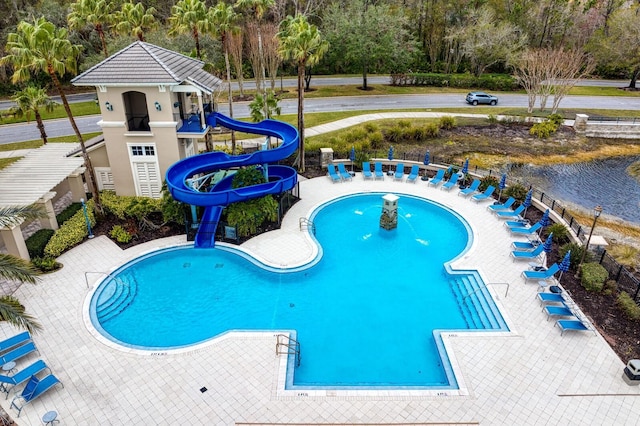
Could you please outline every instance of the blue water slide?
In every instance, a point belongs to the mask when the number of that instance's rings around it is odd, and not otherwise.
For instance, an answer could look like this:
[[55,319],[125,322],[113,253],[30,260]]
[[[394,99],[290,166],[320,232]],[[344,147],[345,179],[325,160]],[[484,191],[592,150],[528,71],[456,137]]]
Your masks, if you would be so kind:
[[195,175],[213,173],[220,170],[227,170],[249,165],[275,163],[290,156],[298,148],[299,134],[296,128],[286,123],[275,120],[265,120],[259,123],[250,123],[238,121],[216,112],[207,116],[207,124],[214,126],[223,126],[232,130],[278,138],[282,141],[278,147],[248,154],[232,155],[219,151],[200,154],[183,159],[170,166],[166,174],[166,180],[169,191],[176,200],[193,205],[206,207],[195,240],[195,247],[213,247],[216,228],[223,208],[232,203],[248,200],[270,194],[278,194],[294,188],[297,183],[297,171],[289,166],[269,165],[268,170],[268,182],[240,188],[231,188],[232,177],[225,178],[211,188],[209,192],[200,192],[190,187],[186,181]]

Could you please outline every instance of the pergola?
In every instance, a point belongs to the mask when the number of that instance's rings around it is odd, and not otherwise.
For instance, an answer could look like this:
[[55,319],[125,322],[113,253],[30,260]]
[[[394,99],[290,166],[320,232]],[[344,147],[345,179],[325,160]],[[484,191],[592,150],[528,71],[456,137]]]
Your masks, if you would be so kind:
[[[72,193],[73,201],[79,202],[85,195],[84,183],[82,177],[84,160],[80,157],[68,157],[67,155],[78,148],[78,144],[60,143],[50,143],[38,149],[33,150],[20,160],[0,171],[0,207],[19,206],[24,206],[32,204],[42,204],[47,212],[47,218],[40,219],[42,228],[59,229],[52,201],[57,193],[53,190],[66,180]],[[29,260],[29,254],[21,230],[21,226],[18,224],[13,226],[0,228],[0,234],[9,253],[18,257]]]

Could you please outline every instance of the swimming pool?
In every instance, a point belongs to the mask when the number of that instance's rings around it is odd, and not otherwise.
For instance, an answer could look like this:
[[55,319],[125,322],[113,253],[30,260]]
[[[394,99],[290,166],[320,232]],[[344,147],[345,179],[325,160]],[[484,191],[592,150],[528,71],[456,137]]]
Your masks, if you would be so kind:
[[420,198],[402,195],[400,199],[398,228],[391,231],[380,229],[379,224],[383,194],[363,194],[337,199],[318,208],[311,217],[317,231],[315,236],[322,248],[322,259],[308,268],[283,273],[261,265],[234,249],[197,250],[185,247],[161,251],[144,256],[118,269],[102,282],[91,299],[91,313],[93,325],[110,339],[130,347],[142,347],[153,350],[181,347],[206,340],[229,330],[295,330],[302,347],[300,367],[291,370],[289,387],[456,387],[445,358],[441,358],[437,329],[503,329],[504,324],[476,273],[468,271],[452,275],[442,266],[468,249],[472,236],[464,220],[448,209]]

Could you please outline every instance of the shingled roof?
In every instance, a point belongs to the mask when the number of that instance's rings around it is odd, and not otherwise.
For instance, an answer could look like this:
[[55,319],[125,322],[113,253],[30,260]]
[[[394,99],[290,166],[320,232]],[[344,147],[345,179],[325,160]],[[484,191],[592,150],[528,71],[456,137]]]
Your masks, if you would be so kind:
[[139,86],[162,85],[177,85],[187,81],[205,91],[211,92],[222,83],[221,80],[203,70],[203,62],[152,44],[136,41],[73,79],[72,83],[77,86]]

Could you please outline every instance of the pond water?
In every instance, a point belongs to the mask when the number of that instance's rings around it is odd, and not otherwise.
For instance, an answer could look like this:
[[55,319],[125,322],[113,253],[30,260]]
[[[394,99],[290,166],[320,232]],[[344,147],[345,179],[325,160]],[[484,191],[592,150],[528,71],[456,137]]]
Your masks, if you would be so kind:
[[640,183],[626,172],[626,168],[633,163],[640,160],[640,156],[626,156],[609,158],[590,162],[539,167],[538,166],[513,167],[508,176],[521,178],[526,184],[530,184],[547,195],[566,204],[574,204],[589,210],[593,209],[597,205],[602,205],[604,213],[640,225]]

